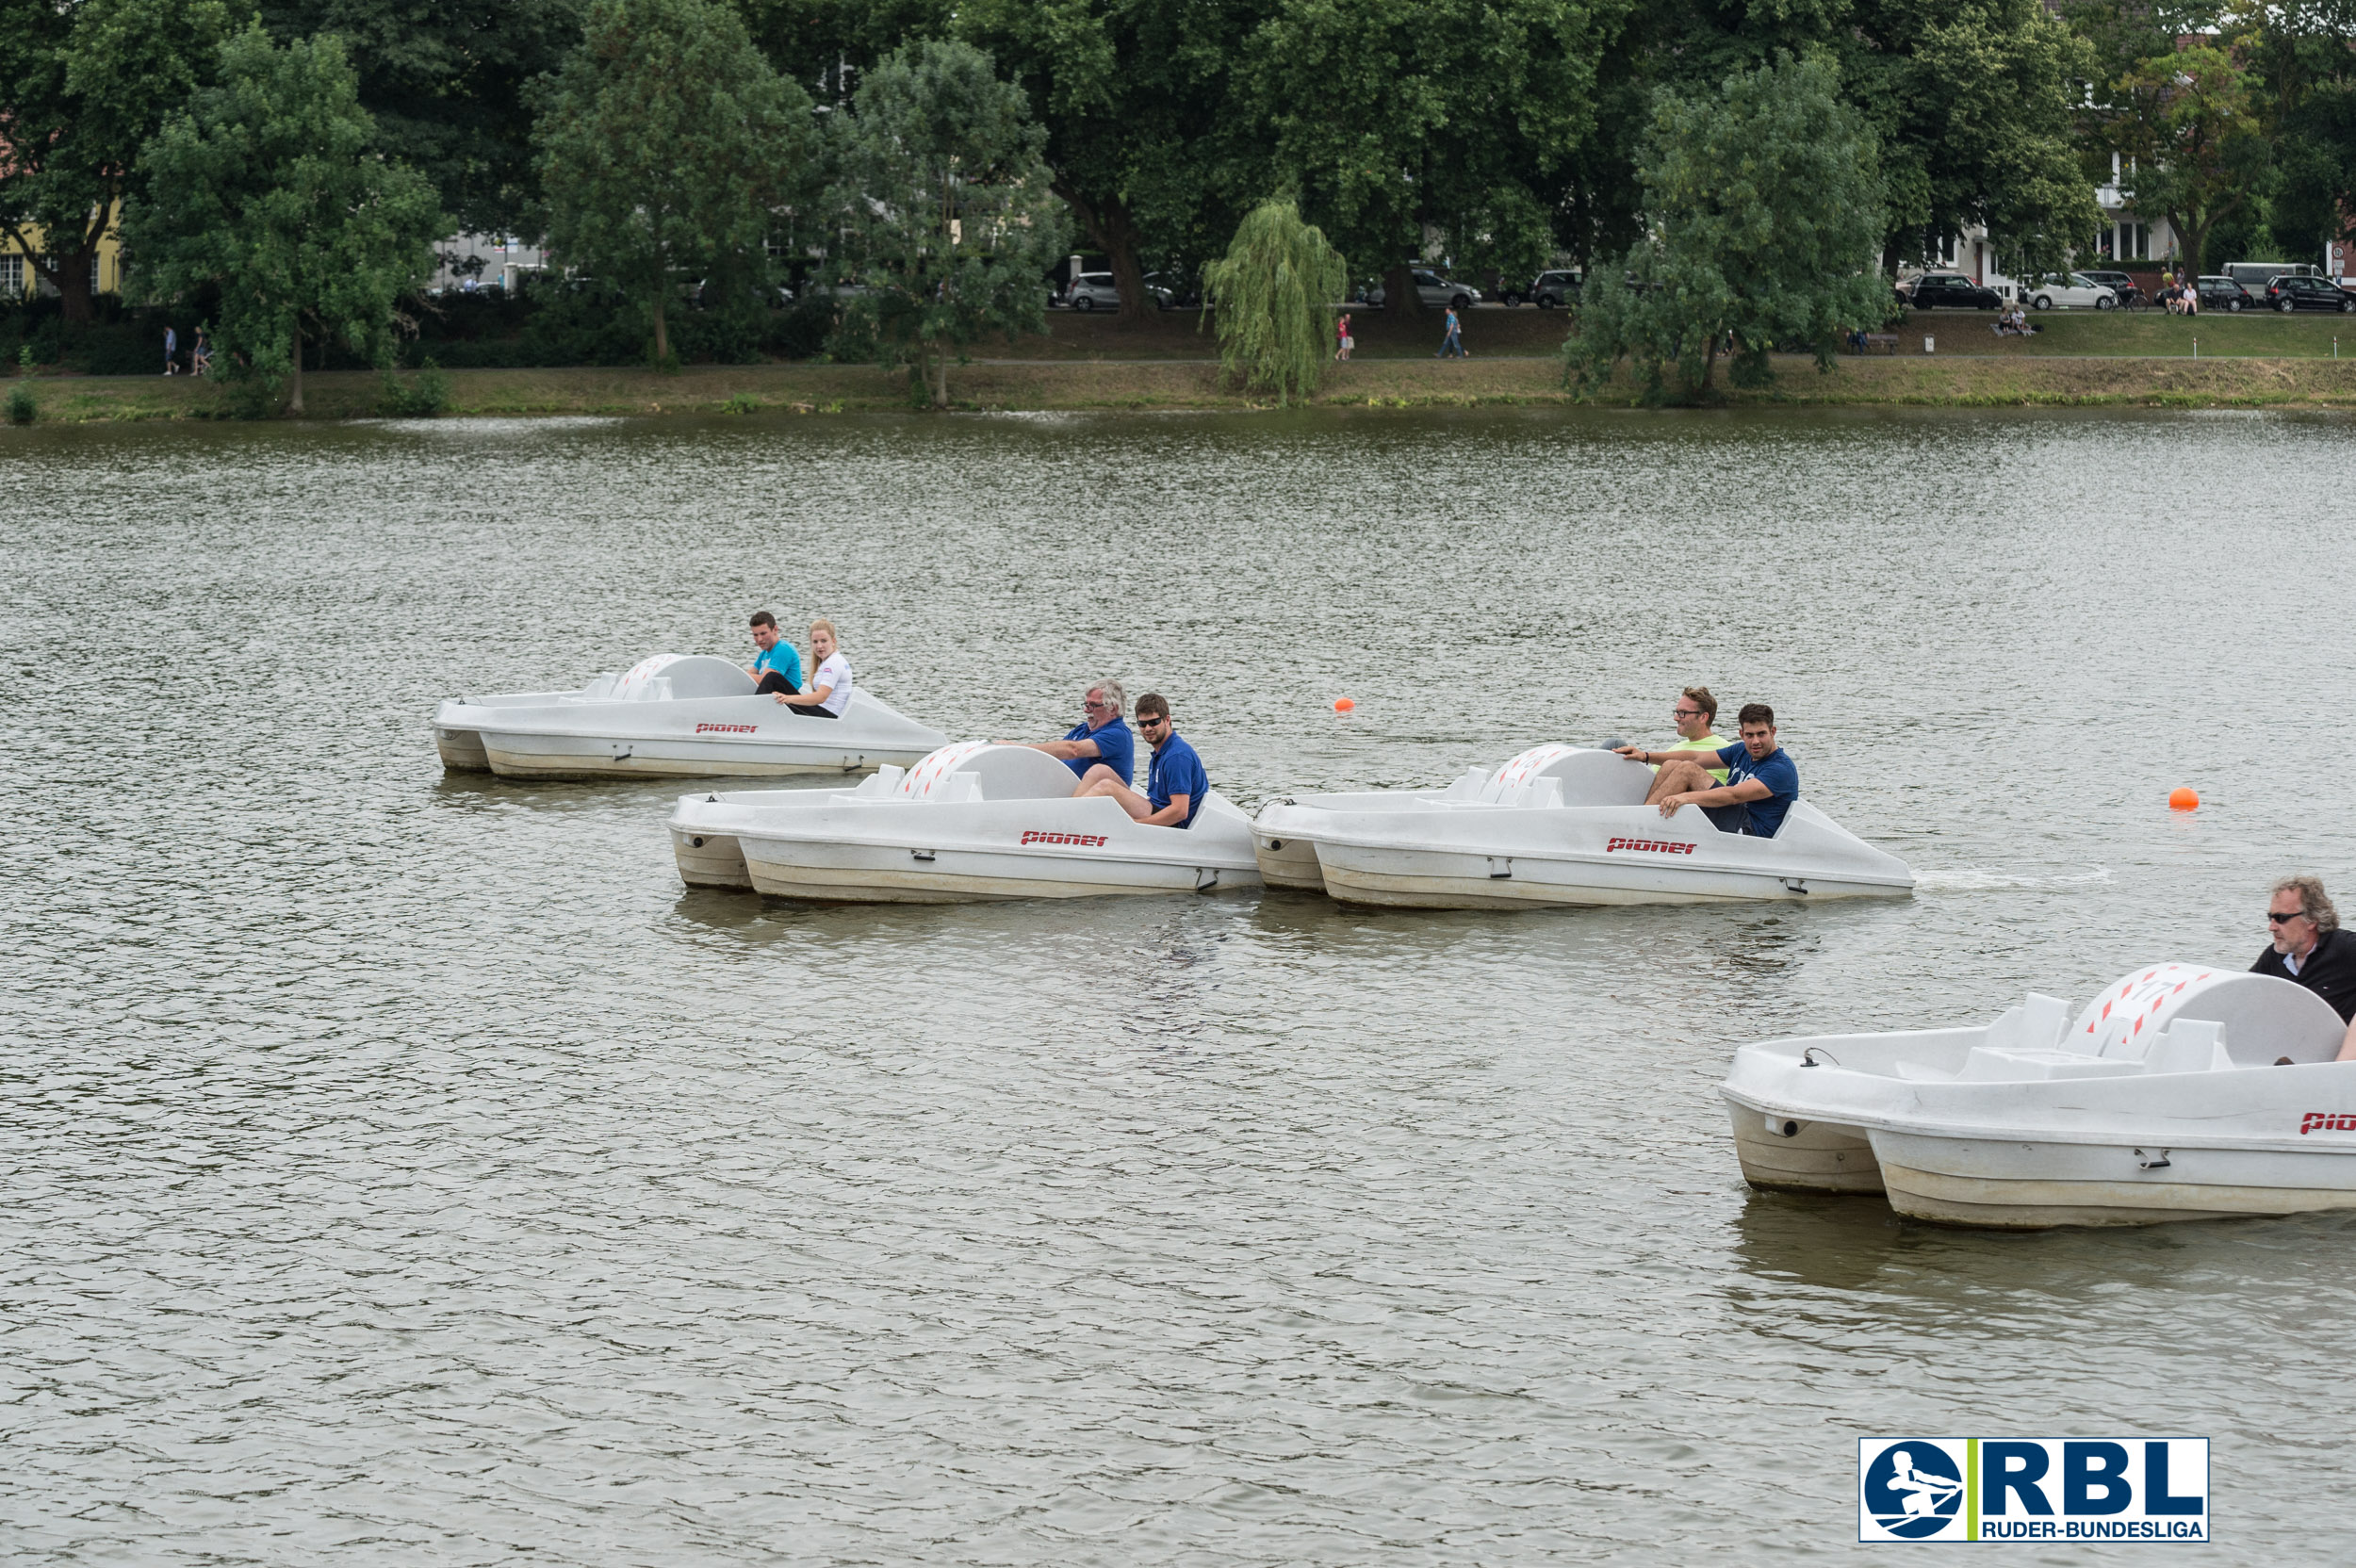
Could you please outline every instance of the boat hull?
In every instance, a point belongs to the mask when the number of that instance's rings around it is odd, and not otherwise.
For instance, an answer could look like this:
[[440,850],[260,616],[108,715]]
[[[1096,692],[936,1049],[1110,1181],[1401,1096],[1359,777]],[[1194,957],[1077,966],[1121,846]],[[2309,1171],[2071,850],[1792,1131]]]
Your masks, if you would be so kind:
[[472,729],[444,727],[437,725],[434,730],[438,756],[446,771],[460,772],[491,772],[491,767],[480,732]]
[[906,765],[924,755],[923,751],[702,743],[662,738],[630,739],[484,730],[480,739],[488,770],[500,777],[531,779],[574,779],[629,777],[763,777],[857,776],[887,764]]
[[1269,887],[1306,891],[1324,891],[1326,884],[1315,843],[1305,838],[1286,837],[1256,831],[1253,836],[1255,861],[1264,883]]
[[1767,1116],[1752,1106],[1727,1102],[1739,1166],[1747,1184],[1761,1190],[1811,1194],[1880,1194],[1884,1189],[1884,1178],[1873,1146],[1862,1129],[1839,1123]]
[[750,890],[754,886],[740,844],[734,835],[671,829],[676,861],[682,882],[693,887]]
[[1525,854],[1453,854],[1319,841],[1316,846],[1325,890],[1337,901],[1371,906],[1457,909],[1506,909],[1768,902],[1815,902],[1841,898],[1907,895],[1910,888],[1698,868],[1623,867],[1580,860],[1552,860]]
[[1092,858],[1085,862],[1062,857],[945,849],[926,852],[897,845],[866,845],[761,838],[743,841],[743,857],[752,889],[767,896],[825,903],[942,904],[1249,890],[1262,885],[1256,870],[1185,867],[1149,861]]
[[2016,1230],[2134,1225],[2238,1217],[2282,1216],[2356,1207],[2356,1176],[2345,1155],[2295,1153],[2255,1149],[2187,1149],[2168,1143],[2163,1132],[2143,1145],[1944,1136],[1875,1130],[1870,1137],[1891,1208],[1911,1218],[1972,1228]]

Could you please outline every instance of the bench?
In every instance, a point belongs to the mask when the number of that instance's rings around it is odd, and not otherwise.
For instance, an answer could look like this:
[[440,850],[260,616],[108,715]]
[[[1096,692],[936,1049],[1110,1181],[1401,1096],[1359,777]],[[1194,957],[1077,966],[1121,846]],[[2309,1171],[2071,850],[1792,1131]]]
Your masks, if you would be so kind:
[[1866,334],[1863,338],[1865,347],[1861,351],[1869,353],[1877,351],[1895,355],[1898,351],[1898,336],[1893,334]]

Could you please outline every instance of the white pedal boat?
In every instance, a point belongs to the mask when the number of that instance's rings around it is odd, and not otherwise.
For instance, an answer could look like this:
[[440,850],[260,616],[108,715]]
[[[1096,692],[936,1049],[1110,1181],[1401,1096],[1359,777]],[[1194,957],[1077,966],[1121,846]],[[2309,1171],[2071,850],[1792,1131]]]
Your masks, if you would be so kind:
[[1945,1223],[2013,1229],[2125,1224],[2356,1207],[2356,1063],[2332,1062],[2345,1029],[2331,1005],[2287,979],[2169,963],[2145,967],[2109,987],[2072,1020],[2068,1003],[2035,993],[1985,1027],[1784,1039],[1742,1047],[1722,1087],[1743,1175],[1758,1188],[1817,1193],[1882,1193],[1900,1214]]
[[1804,800],[1794,803],[1773,840],[1722,832],[1692,806],[1666,819],[1643,802],[1654,776],[1646,766],[1605,750],[1549,744],[1528,750],[1489,773],[1476,767],[1444,790],[1376,792],[1283,797],[1264,807],[1254,821],[1254,844],[1263,876],[1271,886],[1316,889],[1356,905],[1449,908],[1820,899],[1908,894],[1915,881],[1906,865],[1850,834]]
[[1247,890],[1261,887],[1247,817],[1213,789],[1189,827],[1143,826],[1108,798],[1072,799],[1079,779],[1063,763],[1029,747],[966,742],[941,747],[907,771],[888,765],[854,789],[709,792],[682,796],[669,823],[679,875],[692,886],[750,888],[768,895],[826,902],[931,903]]
[[836,720],[808,718],[757,690],[743,669],[719,657],[666,655],[649,657],[623,675],[602,675],[580,691],[458,697],[441,702],[431,724],[445,769],[527,778],[570,778],[627,776],[782,776],[866,773],[886,764],[910,765],[945,743],[943,734],[901,714],[864,688],[855,688],[845,711]]

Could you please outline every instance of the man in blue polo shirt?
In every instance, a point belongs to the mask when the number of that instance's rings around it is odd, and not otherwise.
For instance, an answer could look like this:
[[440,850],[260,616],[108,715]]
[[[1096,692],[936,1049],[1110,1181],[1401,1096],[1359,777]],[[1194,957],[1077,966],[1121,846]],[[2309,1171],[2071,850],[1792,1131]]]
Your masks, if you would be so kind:
[[755,612],[750,618],[751,636],[759,651],[756,661],[745,672],[757,681],[757,694],[799,694],[803,671],[798,651],[791,642],[782,638],[774,615],[766,610]]
[[1074,796],[1109,795],[1135,820],[1145,825],[1190,827],[1210,790],[1207,775],[1194,748],[1173,730],[1166,698],[1150,692],[1139,697],[1136,709],[1137,727],[1153,746],[1147,793],[1143,796],[1104,774],[1092,777],[1076,792]]
[[1122,714],[1126,693],[1120,682],[1106,678],[1092,684],[1084,694],[1084,719],[1059,740],[1042,743],[999,741],[992,743],[1027,745],[1064,761],[1085,784],[1100,774],[1126,786],[1134,779],[1134,735]]
[[1800,792],[1796,766],[1777,743],[1774,711],[1766,703],[1745,704],[1737,716],[1741,741],[1715,753],[1720,764],[1727,769],[1727,783],[1716,786],[1695,753],[1650,752],[1630,746],[1618,748],[1620,754],[1641,761],[1661,763],[1646,800],[1666,818],[1687,804],[1698,806],[1721,831],[1773,839]]

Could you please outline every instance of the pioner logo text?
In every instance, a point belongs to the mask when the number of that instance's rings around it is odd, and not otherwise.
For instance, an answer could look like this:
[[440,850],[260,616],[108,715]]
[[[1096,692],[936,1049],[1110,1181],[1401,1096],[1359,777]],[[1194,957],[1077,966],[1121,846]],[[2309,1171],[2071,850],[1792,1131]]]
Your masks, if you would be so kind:
[[1689,855],[1695,852],[1698,844],[1691,842],[1663,841],[1612,838],[1607,844],[1607,853],[1628,851],[1679,855]]
[[1863,1542],[2209,1542],[2209,1440],[2202,1438],[1858,1438],[1858,1539]]
[[738,724],[712,723],[697,723],[695,733],[699,734],[710,733],[752,734],[757,732],[757,726]]
[[1021,845],[1042,844],[1057,844],[1083,847],[1102,847],[1107,842],[1107,837],[1103,835],[1086,835],[1042,830],[1025,830],[1020,841]]
[[2334,1132],[2356,1131],[2356,1113],[2312,1111],[2304,1114],[2299,1130],[2301,1135],[2321,1131]]

